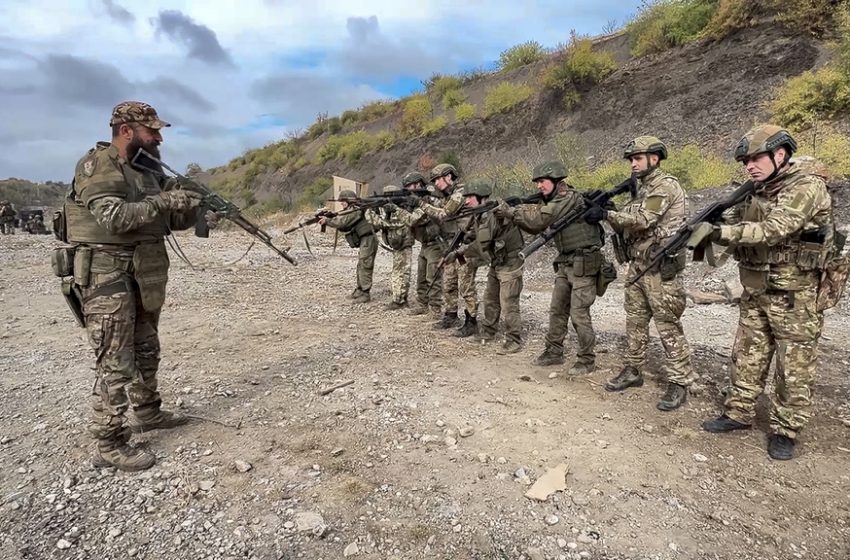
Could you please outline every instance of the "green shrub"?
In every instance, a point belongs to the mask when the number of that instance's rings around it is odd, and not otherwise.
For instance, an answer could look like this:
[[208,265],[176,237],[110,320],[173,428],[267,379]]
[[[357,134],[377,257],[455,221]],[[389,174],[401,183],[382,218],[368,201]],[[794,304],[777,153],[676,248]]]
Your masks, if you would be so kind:
[[704,35],[717,39],[724,37],[734,31],[740,29],[752,26],[757,21],[757,4],[753,2],[738,0],[719,0],[714,14],[704,30]]
[[395,143],[396,139],[393,133],[388,130],[378,132],[375,136],[373,136],[370,142],[373,150],[381,151],[390,149]]
[[297,203],[300,208],[314,209],[324,206],[324,193],[333,186],[333,180],[329,177],[318,177],[309,185],[305,189],[299,197]]
[[433,134],[443,128],[447,124],[447,119],[443,116],[439,116],[430,120],[424,124],[422,130],[422,134],[426,136]]
[[681,185],[687,190],[693,190],[728,185],[732,180],[741,178],[741,166],[729,157],[722,158],[714,154],[702,152],[698,146],[690,144],[680,149],[671,149],[669,153],[669,159],[662,164],[663,169],[678,178]]
[[498,66],[500,70],[506,71],[516,69],[541,60],[545,57],[546,53],[542,45],[536,41],[531,40],[514,46],[502,52],[499,57]]
[[572,34],[569,44],[565,47],[562,59],[548,67],[543,73],[541,79],[543,86],[560,92],[566,109],[572,109],[580,99],[579,89],[588,87],[599,82],[616,69],[616,63],[610,53],[605,51],[594,51],[591,40]]
[[533,94],[532,90],[529,86],[507,82],[502,82],[489,90],[485,96],[484,107],[484,115],[485,117],[498,113],[505,112],[529,98]]
[[317,152],[317,157],[320,163],[335,160],[343,160],[350,164],[356,163],[364,154],[378,150],[387,150],[395,144],[395,138],[390,131],[382,131],[373,136],[363,131],[357,131],[343,135],[331,135],[327,141]]
[[355,124],[360,121],[361,115],[358,111],[354,110],[345,110],[340,117],[341,123],[343,126]]
[[475,107],[472,103],[465,102],[455,107],[455,117],[458,122],[464,122],[471,119],[475,117]]
[[325,122],[322,120],[314,123],[309,127],[306,133],[307,138],[310,140],[316,139],[324,133],[326,129]]
[[460,78],[453,76],[444,76],[436,74],[431,77],[426,86],[427,92],[434,95],[439,99],[442,99],[447,92],[460,89],[462,85]]
[[331,134],[335,134],[339,133],[342,129],[343,125],[342,121],[340,117],[334,117],[327,119],[327,131]]
[[799,145],[798,154],[812,156],[825,165],[831,177],[846,178],[850,177],[850,139],[827,124],[815,122],[804,132],[792,132]]
[[363,105],[359,111],[362,122],[368,122],[392,113],[397,108],[397,103],[393,101],[374,101]]
[[659,52],[697,39],[712,19],[718,8],[718,0],[654,0],[645,4],[632,22],[625,27],[630,37],[633,55],[638,56]]
[[847,5],[846,0],[797,0],[793,2],[787,2],[783,0],[774,0],[773,4],[778,13],[777,20],[792,28],[810,33],[817,36],[821,36],[830,29],[833,16],[843,6]]
[[423,127],[432,114],[432,107],[428,98],[423,95],[418,95],[410,98],[404,104],[402,118],[400,124],[400,129],[403,136],[408,137],[419,135],[422,131]]
[[455,90],[450,90],[445,93],[442,98],[442,105],[445,110],[448,110],[456,107],[462,104],[466,101],[466,97],[462,90],[458,89],[453,89]]

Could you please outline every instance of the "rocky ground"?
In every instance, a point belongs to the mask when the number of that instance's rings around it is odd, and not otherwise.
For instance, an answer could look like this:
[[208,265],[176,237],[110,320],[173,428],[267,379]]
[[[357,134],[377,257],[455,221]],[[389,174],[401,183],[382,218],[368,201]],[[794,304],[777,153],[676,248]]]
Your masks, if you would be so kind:
[[[174,259],[162,327],[161,387],[166,404],[198,418],[175,431],[147,433],[136,440],[157,454],[157,466],[137,475],[90,467],[91,444],[86,428],[93,359],[84,334],[72,321],[49,269],[50,238],[22,235],[0,238],[0,558],[6,559],[327,559],[347,557],[369,559],[626,559],[846,559],[850,554],[850,409],[847,405],[850,323],[845,305],[828,314],[816,387],[816,416],[802,436],[798,459],[783,464],[769,460],[765,451],[766,407],[761,407],[755,430],[720,437],[701,432],[700,423],[717,412],[735,328],[736,309],[729,304],[693,305],[683,318],[701,379],[683,410],[661,414],[654,405],[662,390],[658,380],[624,394],[607,394],[600,385],[617,369],[624,344],[621,281],[592,309],[599,335],[599,369],[588,378],[566,378],[568,365],[546,369],[529,365],[542,348],[552,278],[544,250],[529,268],[522,300],[526,346],[517,356],[495,356],[492,347],[431,330],[430,320],[382,310],[388,299],[389,255],[379,254],[373,303],[352,306],[345,296],[352,290],[354,251],[344,246],[332,253],[331,239],[310,231],[315,258],[308,254],[298,236],[290,239],[300,266],[291,267],[260,245],[235,264],[249,243],[241,232],[219,232],[207,241],[180,234],[179,243],[195,263],[196,271]],[[531,484],[561,463],[568,465],[566,488],[540,503],[523,496]],[[733,268],[709,271],[698,265],[688,271],[691,287],[720,293]],[[654,340],[647,373],[657,372],[660,347]],[[323,395],[326,390],[347,380],[353,383]]]

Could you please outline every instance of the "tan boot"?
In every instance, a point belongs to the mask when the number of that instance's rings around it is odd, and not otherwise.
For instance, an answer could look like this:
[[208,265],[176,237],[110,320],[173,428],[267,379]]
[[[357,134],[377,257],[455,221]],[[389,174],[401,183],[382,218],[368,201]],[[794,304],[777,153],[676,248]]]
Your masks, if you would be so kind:
[[190,419],[184,415],[165,410],[160,409],[152,417],[140,417],[138,413],[132,416],[129,420],[129,424],[130,430],[134,433],[141,433],[158,429],[171,429],[188,423]]
[[92,459],[92,465],[97,468],[114,467],[120,470],[130,472],[135,472],[145,470],[155,465],[156,459],[154,455],[141,449],[134,448],[124,443],[110,443],[106,445],[99,443]]

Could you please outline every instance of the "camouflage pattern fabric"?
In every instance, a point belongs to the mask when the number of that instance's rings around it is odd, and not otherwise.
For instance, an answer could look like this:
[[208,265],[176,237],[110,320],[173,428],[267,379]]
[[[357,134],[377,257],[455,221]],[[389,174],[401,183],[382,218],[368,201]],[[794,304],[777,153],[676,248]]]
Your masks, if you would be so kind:
[[403,304],[407,302],[410,285],[412,248],[409,247],[393,252],[393,258],[391,278],[391,285],[392,301],[398,304]]
[[[690,385],[697,377],[691,363],[691,354],[680,319],[686,306],[686,297],[680,274],[669,280],[663,280],[658,270],[652,270],[625,290],[625,303],[628,350],[623,363],[639,369],[644,361],[649,339],[649,322],[653,317],[666,355],[666,363],[663,367],[667,381],[685,386]],[[608,212],[608,221],[615,230],[623,233],[632,261],[626,278],[630,279],[646,267],[648,260],[659,243],[678,229],[686,219],[688,211],[687,197],[677,179],[658,168],[639,180],[638,195],[620,210]]]
[[113,110],[109,125],[112,126],[119,124],[130,123],[138,123],[156,130],[166,127],[170,127],[170,124],[160,119],[155,109],[147,103],[135,101],[126,101],[116,105]]
[[[817,307],[820,272],[831,253],[833,227],[832,202],[823,180],[805,168],[792,165],[767,184],[757,185],[755,197],[725,214],[727,225],[721,226],[720,242],[735,245],[744,291],[739,306],[739,326],[733,351],[732,389],[725,402],[726,415],[740,422],[752,424],[756,400],[766,387],[771,361],[775,354],[775,391],[770,418],[770,431],[794,439],[811,417],[812,393],[817,361],[817,349],[823,326],[823,314]],[[800,232],[827,228],[822,245],[801,242]]]
[[592,365],[596,362],[594,349],[596,338],[591,319],[590,310],[596,298],[597,275],[585,276],[577,276],[573,266],[563,263],[559,263],[551,298],[549,313],[549,324],[546,336],[546,351],[556,355],[564,355],[564,343],[570,321],[577,335],[576,365]]
[[370,210],[365,213],[366,220],[377,230],[382,230],[386,241],[393,250],[393,261],[391,277],[391,285],[392,301],[398,304],[407,303],[410,284],[412,247],[414,242],[411,229],[406,223],[405,218],[400,211],[390,212],[378,212]]
[[498,330],[500,315],[503,320],[505,339],[521,344],[521,336],[520,296],[523,288],[523,269],[521,265],[513,270],[500,270],[495,267],[489,267],[486,286],[483,296],[483,319],[480,324],[481,332],[486,336],[495,336]]
[[3,234],[15,234],[15,217],[17,213],[11,204],[4,201],[4,203],[0,205],[0,231]]
[[361,235],[356,270],[356,288],[363,292],[370,292],[373,280],[374,263],[379,245],[376,237],[369,226],[365,228],[356,226],[357,224],[367,223],[361,212],[353,212],[353,213],[340,216],[328,220],[327,225],[334,228],[346,231],[356,228],[361,232],[370,231],[368,235]]

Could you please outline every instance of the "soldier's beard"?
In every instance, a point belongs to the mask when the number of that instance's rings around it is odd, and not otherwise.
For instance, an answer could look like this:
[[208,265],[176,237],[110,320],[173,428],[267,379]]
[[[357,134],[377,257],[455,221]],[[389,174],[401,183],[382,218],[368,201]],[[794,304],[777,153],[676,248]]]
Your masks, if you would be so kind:
[[155,139],[148,142],[144,142],[138,137],[134,137],[127,146],[128,161],[133,161],[140,149],[144,149],[148,153],[158,159],[161,159],[160,153],[158,147],[158,143]]

